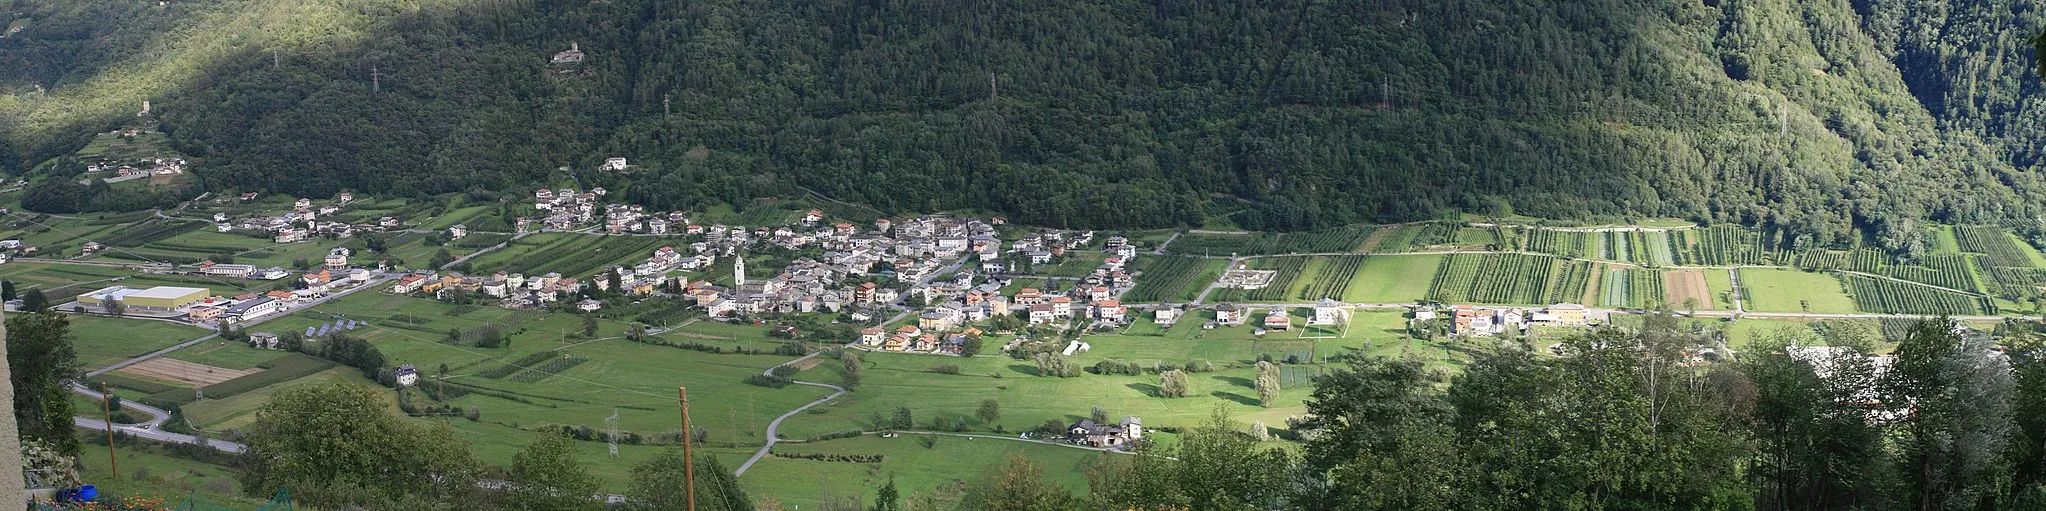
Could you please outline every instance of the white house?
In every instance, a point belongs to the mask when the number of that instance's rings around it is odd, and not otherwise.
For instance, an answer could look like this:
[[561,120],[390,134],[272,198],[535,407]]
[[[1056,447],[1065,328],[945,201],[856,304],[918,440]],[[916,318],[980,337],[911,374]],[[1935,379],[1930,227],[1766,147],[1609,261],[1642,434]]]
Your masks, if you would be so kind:
[[404,364],[394,371],[394,378],[397,384],[402,387],[416,384],[418,377],[418,373],[414,365],[410,364]]

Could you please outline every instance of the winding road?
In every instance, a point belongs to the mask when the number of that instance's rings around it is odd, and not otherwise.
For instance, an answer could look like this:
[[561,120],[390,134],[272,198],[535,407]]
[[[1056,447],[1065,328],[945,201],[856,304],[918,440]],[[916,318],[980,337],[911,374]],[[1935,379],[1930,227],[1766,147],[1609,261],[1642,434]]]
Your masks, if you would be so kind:
[[[843,387],[829,384],[799,381],[791,381],[795,384],[834,389],[833,393],[804,405],[775,418],[767,427],[764,445],[735,470],[734,477],[742,475],[758,461],[770,453],[771,449],[778,443],[778,429],[783,421],[814,406],[828,402],[841,396],[848,391]],[[763,376],[771,376],[775,368],[799,363],[816,357],[825,352],[821,351],[811,353],[762,372]]]

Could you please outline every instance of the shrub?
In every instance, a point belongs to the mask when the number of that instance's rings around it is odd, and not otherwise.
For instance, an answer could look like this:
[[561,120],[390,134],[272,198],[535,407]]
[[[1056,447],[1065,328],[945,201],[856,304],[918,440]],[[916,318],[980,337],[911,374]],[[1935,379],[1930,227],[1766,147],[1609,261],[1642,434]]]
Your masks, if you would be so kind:
[[951,375],[957,375],[961,373],[961,369],[959,365],[955,364],[941,364],[930,369],[932,372]]
[[773,388],[782,388],[791,384],[791,379],[777,376],[763,375],[753,375],[744,380],[745,383],[758,386]]

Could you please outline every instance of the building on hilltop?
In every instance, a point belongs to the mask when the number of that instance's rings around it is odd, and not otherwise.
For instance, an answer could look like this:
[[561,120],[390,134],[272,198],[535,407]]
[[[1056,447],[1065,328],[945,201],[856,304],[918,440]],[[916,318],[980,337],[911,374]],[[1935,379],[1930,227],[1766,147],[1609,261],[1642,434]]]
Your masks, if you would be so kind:
[[573,64],[582,62],[585,57],[585,53],[579,49],[579,44],[572,41],[570,49],[554,54],[551,59],[551,64]]

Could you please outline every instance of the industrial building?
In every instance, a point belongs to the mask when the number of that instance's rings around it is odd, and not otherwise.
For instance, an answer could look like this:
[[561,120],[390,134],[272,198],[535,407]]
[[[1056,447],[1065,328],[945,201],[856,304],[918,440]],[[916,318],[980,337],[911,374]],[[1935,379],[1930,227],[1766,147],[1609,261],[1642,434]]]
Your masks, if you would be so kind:
[[145,289],[135,289],[122,286],[113,286],[82,294],[77,297],[78,303],[104,307],[104,303],[110,300],[121,303],[128,311],[173,312],[182,310],[210,296],[210,290],[203,288],[167,286],[158,286]]

